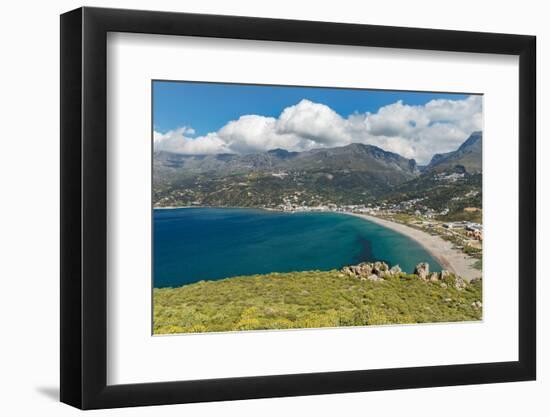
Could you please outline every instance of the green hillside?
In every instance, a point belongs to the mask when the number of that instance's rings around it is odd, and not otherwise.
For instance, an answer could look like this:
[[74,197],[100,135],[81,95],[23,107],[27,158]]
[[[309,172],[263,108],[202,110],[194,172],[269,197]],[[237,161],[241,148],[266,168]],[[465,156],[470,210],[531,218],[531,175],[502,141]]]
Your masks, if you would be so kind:
[[451,275],[443,280],[434,282],[421,280],[417,275],[398,274],[380,281],[361,280],[336,270],[265,274],[232,278],[216,281],[203,281],[177,288],[155,289],[153,294],[154,310],[154,334],[250,330],[357,326],[408,323],[446,322],[480,320],[482,316],[480,305],[476,305],[482,298],[481,282],[465,284],[463,289],[455,288],[455,277]]
[[475,132],[458,148],[452,152],[434,155],[430,164],[419,170],[414,161],[370,145],[354,144],[336,148],[318,149],[302,152],[290,152],[280,149],[254,154],[185,155],[160,151],[154,153],[153,181],[153,200],[155,207],[186,206],[230,207],[264,207],[275,208],[290,202],[303,206],[318,206],[330,203],[340,205],[376,205],[385,200],[395,204],[414,199],[422,199],[422,206],[439,211],[447,208],[452,214],[461,213],[465,207],[481,207],[482,132]]
[[356,204],[365,203],[382,194],[392,187],[414,178],[419,174],[415,162],[371,145],[351,144],[346,146],[326,149],[318,149],[302,152],[289,152],[279,149],[257,154],[239,155],[228,154],[216,155],[184,155],[155,151],[153,172],[154,186],[153,200],[156,206],[184,206],[196,204],[206,206],[272,207],[282,203],[285,196],[299,193],[301,202],[308,204],[318,204],[325,202]]

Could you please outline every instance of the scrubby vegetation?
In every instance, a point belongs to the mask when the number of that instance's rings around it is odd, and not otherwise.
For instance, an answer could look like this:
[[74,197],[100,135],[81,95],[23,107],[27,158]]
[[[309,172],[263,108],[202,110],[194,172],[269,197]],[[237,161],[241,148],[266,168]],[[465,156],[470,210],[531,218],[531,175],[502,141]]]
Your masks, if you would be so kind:
[[153,294],[154,310],[154,334],[201,332],[354,326],[412,323],[446,322],[480,320],[482,316],[481,304],[482,294],[481,282],[472,283],[461,289],[455,288],[455,276],[450,276],[442,281],[432,282],[422,280],[416,275],[399,274],[379,282],[357,279],[335,270],[331,271],[311,271],[235,277],[217,281],[203,281],[177,288],[155,289]]
[[388,194],[381,197],[380,198],[391,204],[397,204],[404,201],[409,201],[415,199],[420,199],[419,205],[440,212],[444,207],[449,210],[447,214],[443,215],[437,215],[435,219],[443,221],[468,221],[481,222],[482,211],[472,212],[463,211],[468,207],[482,207],[482,175],[479,173],[471,174],[465,173],[463,177],[450,181],[442,180],[436,172],[426,172],[416,178],[393,188]]
[[477,259],[473,266],[476,269],[482,271],[483,261],[482,263],[482,258],[478,259]]

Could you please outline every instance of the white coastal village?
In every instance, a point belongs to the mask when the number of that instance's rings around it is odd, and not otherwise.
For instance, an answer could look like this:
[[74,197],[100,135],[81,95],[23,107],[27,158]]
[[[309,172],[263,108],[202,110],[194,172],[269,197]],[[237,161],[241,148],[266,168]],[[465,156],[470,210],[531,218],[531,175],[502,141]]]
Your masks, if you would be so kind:
[[[433,235],[440,235],[458,243],[457,249],[468,247],[480,249],[483,238],[483,224],[467,221],[446,222],[435,220],[435,216],[447,214],[448,208],[438,212],[419,205],[423,199],[415,199],[393,204],[386,203],[358,205],[340,205],[332,203],[326,203],[314,206],[309,206],[304,202],[299,202],[300,192],[283,198],[284,202],[274,208],[264,207],[268,210],[277,210],[287,212],[335,212],[364,214],[408,225],[419,229],[423,229]],[[480,209],[473,207],[466,207],[465,211],[476,211]]]

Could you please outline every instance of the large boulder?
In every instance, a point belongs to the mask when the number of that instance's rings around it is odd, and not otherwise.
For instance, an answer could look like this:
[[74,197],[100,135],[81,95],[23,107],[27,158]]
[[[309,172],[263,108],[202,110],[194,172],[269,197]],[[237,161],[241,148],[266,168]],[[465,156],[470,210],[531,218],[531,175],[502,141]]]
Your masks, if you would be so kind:
[[429,279],[431,282],[435,282],[439,281],[440,277],[440,274],[436,272],[434,272],[430,274]]
[[373,272],[378,275],[382,272],[388,271],[389,268],[387,264],[384,262],[382,262],[378,261],[374,263],[373,268]]
[[341,270],[342,273],[349,276],[353,276],[355,275],[350,266],[344,266]]
[[399,265],[394,265],[396,266],[391,267],[389,271],[389,274],[392,275],[397,275],[401,273],[402,273],[402,271]]
[[384,262],[380,262],[370,263],[364,262],[359,264],[355,265],[344,266],[341,270],[341,272],[347,275],[363,280],[380,281],[390,274],[389,266]]
[[367,279],[371,281],[383,281],[384,279],[375,274],[372,274],[368,276]]
[[358,265],[359,269],[359,274],[363,276],[367,276],[373,273],[374,269],[373,264],[371,263],[361,263]]
[[357,265],[352,265],[343,267],[341,271],[346,274],[351,276],[358,277],[367,277],[373,273],[373,264],[369,263],[361,263]]
[[454,285],[457,290],[463,290],[467,285],[466,281],[464,281],[464,279],[459,276],[456,276]]
[[424,280],[428,279],[429,271],[429,264],[425,262],[420,262],[422,263],[417,264],[414,271],[414,274],[418,275],[418,277]]
[[358,265],[350,265],[348,266],[344,266],[341,271],[346,274],[352,276],[358,276],[360,272],[360,270]]

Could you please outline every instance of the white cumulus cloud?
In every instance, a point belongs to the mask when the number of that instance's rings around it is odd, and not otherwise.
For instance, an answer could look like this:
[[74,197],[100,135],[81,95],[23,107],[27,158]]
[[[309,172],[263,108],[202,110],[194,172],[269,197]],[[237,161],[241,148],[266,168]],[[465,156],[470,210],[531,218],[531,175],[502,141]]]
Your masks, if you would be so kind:
[[278,118],[255,115],[243,115],[239,119],[230,121],[220,129],[203,136],[193,137],[195,131],[189,127],[183,127],[164,133],[154,132],[154,143],[155,149],[187,154],[246,153],[260,152],[276,148],[282,148],[291,151],[302,151],[316,148],[342,146],[352,143],[372,144],[385,150],[395,152],[405,157],[416,159],[419,164],[428,163],[434,153],[448,152],[457,148],[473,131],[482,130],[482,98],[478,96],[471,96],[462,100],[436,99],[422,105],[411,106],[400,101],[380,108],[376,113],[355,113],[344,118],[326,105],[303,99],[295,105],[285,108]]

